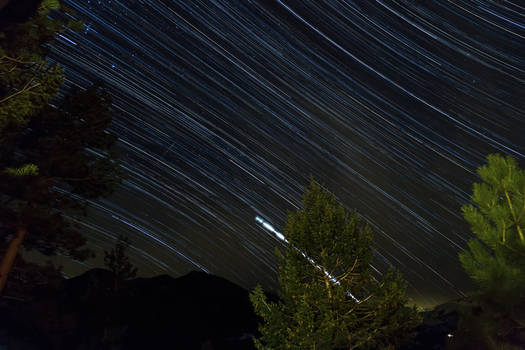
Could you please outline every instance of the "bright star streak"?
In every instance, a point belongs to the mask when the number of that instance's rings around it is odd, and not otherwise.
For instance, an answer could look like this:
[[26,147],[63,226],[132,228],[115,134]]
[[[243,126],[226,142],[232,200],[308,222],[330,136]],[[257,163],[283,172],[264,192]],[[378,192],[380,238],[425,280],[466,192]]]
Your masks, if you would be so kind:
[[[315,267],[322,272],[329,278],[331,282],[337,285],[340,285],[340,282],[334,277],[325,269],[318,264],[311,258],[309,257],[297,247],[293,246],[294,250],[295,249]],[[256,215],[255,221],[260,224],[266,229],[271,232],[275,234],[278,239],[288,244],[289,242],[282,233],[278,232],[273,226],[262,218]],[[356,298],[350,291],[346,291],[348,295],[357,302],[360,302],[360,300]]]

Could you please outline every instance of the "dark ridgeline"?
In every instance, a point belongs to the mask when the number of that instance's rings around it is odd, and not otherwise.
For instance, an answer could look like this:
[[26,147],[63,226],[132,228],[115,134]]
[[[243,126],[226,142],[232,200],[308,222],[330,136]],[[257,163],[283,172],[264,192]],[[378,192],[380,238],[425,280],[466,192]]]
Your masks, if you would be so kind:
[[[159,349],[204,350],[254,350],[252,335],[258,336],[257,321],[248,297],[248,291],[220,277],[200,272],[192,272],[178,279],[163,275],[151,278],[142,278],[126,281],[118,294],[113,293],[113,275],[109,270],[93,269],[77,277],[34,289],[32,301],[26,302],[0,297],[0,349],[39,350]],[[468,305],[468,300],[448,302],[422,314],[423,323],[416,328],[417,336],[400,350],[445,350],[451,341],[463,335],[456,335],[458,323],[458,307]],[[517,333],[513,343],[519,342]],[[276,301],[275,296],[270,296],[270,301]],[[468,338],[468,345],[473,340]]]
[[246,290],[222,278],[201,272],[192,272],[177,279],[166,275],[126,281],[117,294],[113,293],[113,274],[106,269],[92,269],[84,274],[57,284],[38,288],[34,291],[34,300],[28,304],[5,299],[0,300],[0,348],[15,349],[149,349],[253,349],[252,335],[256,334],[257,320],[252,310]]

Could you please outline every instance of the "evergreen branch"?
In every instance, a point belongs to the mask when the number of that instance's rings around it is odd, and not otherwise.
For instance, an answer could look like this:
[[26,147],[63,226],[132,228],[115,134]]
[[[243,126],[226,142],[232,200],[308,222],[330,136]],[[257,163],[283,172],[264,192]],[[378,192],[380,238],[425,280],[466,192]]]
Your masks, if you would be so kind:
[[502,219],[502,243],[505,244],[506,236],[506,226],[505,221],[506,220]]
[[516,225],[516,228],[520,237],[520,239],[523,243],[525,240],[525,236],[524,238],[523,232],[520,226],[513,208],[510,197],[507,190],[505,188],[504,191],[507,201],[510,211]]
[[327,271],[323,267],[324,280],[325,286],[327,290],[328,294],[328,297],[331,302],[332,299],[332,292],[330,286],[331,286],[331,282],[328,278],[329,275]]
[[369,295],[365,298],[357,302],[358,306],[359,305],[369,300],[373,295],[374,294],[371,294]]
[[[30,86],[29,88],[25,88],[27,87],[27,83],[26,86],[21,90],[20,90],[13,94],[6,97],[1,100],[0,99],[0,104],[5,102],[10,99],[22,93],[30,91],[32,89],[41,85],[40,83],[35,83],[37,84]],[[32,77],[31,82],[33,79]]]
[[21,64],[34,64],[38,62],[26,61],[22,61],[18,59],[5,55],[1,57],[0,60],[4,60],[5,59],[9,61]]
[[523,200],[523,206],[519,216],[518,217],[518,221],[521,221],[522,216],[525,214],[525,186],[524,186],[522,194]]
[[355,269],[357,265],[358,261],[358,260],[357,256],[356,258],[353,265],[349,270],[344,273],[340,275],[335,278],[337,281],[341,281],[345,280],[348,276],[352,275],[357,276],[360,274],[356,273],[352,273]]

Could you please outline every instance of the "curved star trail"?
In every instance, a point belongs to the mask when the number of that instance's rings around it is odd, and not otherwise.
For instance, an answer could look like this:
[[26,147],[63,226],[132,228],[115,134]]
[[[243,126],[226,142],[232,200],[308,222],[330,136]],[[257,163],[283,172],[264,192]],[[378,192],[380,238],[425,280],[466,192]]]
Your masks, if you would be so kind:
[[[282,245],[253,220],[256,216],[281,229],[287,213],[300,207],[300,196],[311,175],[337,196],[349,210],[354,208],[375,228],[374,266],[379,274],[391,265],[400,269],[409,283],[409,294],[419,304],[431,304],[462,295],[472,287],[461,268],[457,256],[470,236],[459,207],[468,202],[476,169],[490,152],[511,154],[523,165],[525,154],[525,7],[511,1],[410,1],[398,0],[354,1],[228,1],[116,0],[66,1],[85,24],[80,33],[66,32],[58,37],[50,58],[66,67],[67,85],[86,86],[101,79],[113,95],[114,122],[111,130],[119,137],[118,148],[127,177],[111,197],[92,203],[88,216],[72,218],[88,236],[92,247],[99,251],[108,248],[118,233],[128,234],[133,241],[132,257],[143,275],[167,273],[177,276],[195,268],[217,274],[251,289],[256,283],[275,288],[276,267],[272,248]],[[98,260],[87,262],[87,267],[101,264],[100,253]]]

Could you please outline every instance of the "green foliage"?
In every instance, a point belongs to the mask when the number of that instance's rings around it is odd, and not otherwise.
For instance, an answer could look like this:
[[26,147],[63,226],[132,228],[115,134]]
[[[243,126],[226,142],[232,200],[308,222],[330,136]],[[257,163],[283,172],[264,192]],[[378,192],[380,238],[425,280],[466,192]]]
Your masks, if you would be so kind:
[[452,349],[474,348],[479,349],[515,349],[520,348],[517,334],[522,334],[525,327],[525,242],[523,231],[525,224],[525,172],[519,168],[514,159],[496,154],[487,156],[487,164],[477,169],[482,181],[473,185],[472,204],[462,206],[464,218],[468,222],[475,237],[468,242],[468,249],[459,255],[462,266],[475,282],[479,284],[480,290],[470,296],[470,303],[460,308],[460,321],[458,331],[452,345]]
[[0,26],[0,131],[11,124],[18,125],[25,125],[34,114],[46,107],[51,99],[57,96],[58,91],[63,81],[63,73],[61,68],[46,61],[47,47],[46,45],[54,40],[56,34],[70,30],[78,30],[79,22],[66,20],[64,15],[56,15],[51,19],[50,12],[65,11],[69,10],[61,7],[58,0],[45,0],[40,5],[35,15],[23,23],[12,23]]
[[25,164],[20,167],[16,168],[9,168],[9,167],[5,169],[5,173],[11,176],[34,176],[38,175],[38,167],[34,164]]
[[55,33],[63,30],[64,23],[60,21],[54,21],[48,18],[49,10],[56,7],[52,1],[45,1],[36,15],[26,22],[22,23],[14,23],[2,29],[0,33],[0,130],[11,124],[24,125],[34,113],[47,106],[49,100],[57,95],[59,87],[62,83],[63,75],[60,68],[45,61],[46,50],[44,44],[53,41]]
[[60,4],[58,0],[43,0],[40,6],[38,12],[46,15],[52,10],[59,10],[60,8]]
[[115,290],[117,290],[123,281],[136,276],[138,270],[129,260],[127,253],[128,249],[132,242],[125,235],[118,235],[115,247],[108,251],[103,252],[105,255],[104,260],[105,264],[113,274],[115,279]]
[[468,242],[468,250],[460,253],[459,257],[462,265],[466,271],[480,286],[483,292],[508,299],[510,295],[521,297],[525,296],[525,239],[523,231],[525,227],[525,172],[519,168],[515,160],[509,157],[494,154],[487,157],[487,164],[477,170],[483,182],[474,184],[472,199],[473,204],[465,205],[462,209],[465,220],[469,223],[472,231],[476,237]]
[[[258,349],[370,349],[394,347],[410,337],[413,329],[419,321],[416,309],[406,308],[405,283],[399,274],[388,272],[380,284],[374,283],[369,266],[372,257],[371,242],[371,229],[357,214],[347,212],[335,197],[312,181],[303,198],[303,209],[289,216],[284,232],[289,242],[284,254],[278,254],[280,261],[279,281],[281,288],[278,302],[269,302],[259,286],[250,295],[255,311],[264,320],[260,327],[262,337],[255,342]],[[328,275],[333,276],[338,282],[334,283]],[[313,260],[316,264],[304,257],[302,253]],[[350,297],[349,292],[357,299]]]

